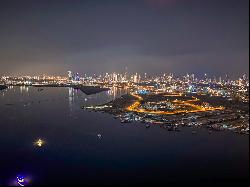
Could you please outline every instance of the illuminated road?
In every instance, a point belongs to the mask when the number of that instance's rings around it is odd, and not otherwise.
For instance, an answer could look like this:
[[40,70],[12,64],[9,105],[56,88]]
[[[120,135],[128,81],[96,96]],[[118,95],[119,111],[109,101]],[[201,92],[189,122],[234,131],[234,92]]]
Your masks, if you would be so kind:
[[[183,113],[191,113],[202,112],[219,110],[223,110],[226,108],[222,107],[205,107],[198,105],[193,104],[193,102],[201,101],[197,98],[193,97],[193,99],[192,100],[182,101],[178,100],[172,101],[178,105],[193,107],[193,110],[177,110],[169,112],[170,111],[155,111],[143,109],[138,109],[141,104],[141,101],[143,101],[143,99],[141,96],[134,94],[130,94],[138,99],[138,100],[126,109],[129,111],[141,113],[153,114],[170,115],[178,114]],[[180,95],[174,95],[177,96],[182,96]],[[169,95],[164,95],[167,96]]]

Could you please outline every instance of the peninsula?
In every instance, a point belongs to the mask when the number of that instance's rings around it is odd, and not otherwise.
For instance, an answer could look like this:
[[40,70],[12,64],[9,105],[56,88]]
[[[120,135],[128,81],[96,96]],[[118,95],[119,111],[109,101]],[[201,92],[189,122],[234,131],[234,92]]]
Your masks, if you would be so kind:
[[0,85],[0,90],[3,90],[7,88],[8,87],[4,85]]
[[37,85],[33,85],[31,86],[38,87],[71,87],[75,89],[79,89],[80,90],[87,95],[89,95],[96,94],[101,92],[110,90],[109,88],[105,88],[98,86],[90,86],[80,85],[76,85],[60,84],[35,84]]
[[87,95],[90,95],[99,93],[104,91],[108,91],[110,90],[109,88],[105,88],[98,86],[74,86],[73,88],[81,90],[81,91]]
[[179,131],[181,127],[203,127],[207,128],[211,131],[222,131],[227,130],[242,134],[249,134],[249,109],[248,104],[236,102],[230,102],[222,98],[205,96],[196,94],[185,94],[177,93],[171,94],[163,93],[143,95],[134,93],[130,93],[103,105],[93,106],[84,106],[83,109],[90,111],[98,111],[111,114],[120,119],[122,123],[139,122],[146,123],[146,127],[148,128],[152,125],[158,125],[170,131]]

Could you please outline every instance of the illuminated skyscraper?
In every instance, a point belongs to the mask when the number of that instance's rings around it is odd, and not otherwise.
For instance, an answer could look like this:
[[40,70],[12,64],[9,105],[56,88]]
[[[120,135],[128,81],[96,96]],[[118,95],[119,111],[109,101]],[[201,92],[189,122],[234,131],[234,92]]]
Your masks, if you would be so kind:
[[205,83],[206,82],[208,82],[208,78],[206,73],[204,76]]
[[222,82],[222,77],[220,75],[219,80],[220,85]]
[[116,82],[118,81],[118,75],[115,73],[113,73],[113,81]]
[[74,75],[74,80],[76,81],[80,81],[80,78],[79,73],[76,73],[75,77]]
[[124,76],[125,81],[127,81],[128,77],[128,69],[129,68],[125,67],[125,71]]
[[193,73],[191,76],[191,80],[192,82],[195,81],[195,75]]
[[68,71],[68,80],[70,80],[70,82],[73,78],[73,76],[72,71]]
[[133,77],[133,81],[134,83],[138,83],[138,74],[136,73]]

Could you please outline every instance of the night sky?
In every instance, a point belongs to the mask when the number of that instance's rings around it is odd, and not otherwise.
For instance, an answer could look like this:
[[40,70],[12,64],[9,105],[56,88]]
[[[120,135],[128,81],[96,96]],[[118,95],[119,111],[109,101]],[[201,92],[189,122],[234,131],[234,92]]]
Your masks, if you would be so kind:
[[45,74],[66,75],[66,71],[70,70],[84,74],[112,72],[123,72],[126,65],[129,72],[147,72],[153,74],[167,72],[172,72],[176,74],[195,73],[201,75],[205,73],[212,76],[223,75],[227,74],[234,77],[248,72],[249,62],[249,0],[67,0],[28,0],[0,0],[0,75],[29,74]]

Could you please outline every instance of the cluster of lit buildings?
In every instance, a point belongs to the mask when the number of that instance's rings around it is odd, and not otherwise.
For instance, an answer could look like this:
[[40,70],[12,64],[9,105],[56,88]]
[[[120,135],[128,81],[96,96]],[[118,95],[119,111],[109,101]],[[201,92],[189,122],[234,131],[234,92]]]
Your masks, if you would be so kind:
[[127,69],[122,73],[106,73],[101,75],[97,75],[87,76],[86,74],[82,75],[69,71],[67,72],[67,76],[49,76],[45,75],[37,76],[4,76],[0,77],[0,84],[11,85],[29,86],[38,85],[70,86],[75,85],[100,85],[106,87],[111,87],[115,86],[120,87],[125,87],[135,89],[141,93],[158,92],[172,92],[191,93],[204,94],[208,95],[225,97],[229,99],[236,98],[245,102],[249,102],[249,77],[245,74],[237,79],[231,81],[227,75],[223,78],[221,77],[217,78],[215,77],[211,78],[206,73],[203,78],[199,78],[194,75],[196,74],[187,74],[184,76],[176,76],[172,73],[166,74],[159,76],[150,76],[146,73],[142,75],[138,73],[128,73]]

